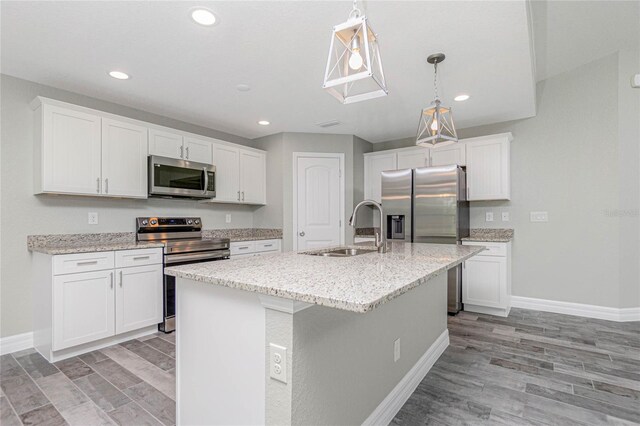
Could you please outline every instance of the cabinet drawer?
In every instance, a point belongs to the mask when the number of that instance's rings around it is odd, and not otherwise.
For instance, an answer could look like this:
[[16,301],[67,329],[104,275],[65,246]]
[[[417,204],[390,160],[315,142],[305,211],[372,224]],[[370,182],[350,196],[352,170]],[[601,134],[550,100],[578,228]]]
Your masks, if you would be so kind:
[[56,255],[53,259],[53,275],[60,275],[74,273],[95,271],[115,268],[114,267],[114,251],[108,251],[104,252],[83,253],[64,255]]
[[280,240],[276,239],[272,239],[270,240],[264,240],[256,241],[255,244],[255,250],[256,252],[260,252],[279,251],[280,249]]
[[237,255],[255,253],[256,249],[255,241],[246,241],[244,242],[232,242],[230,245],[230,250],[231,256]]
[[477,256],[499,256],[506,257],[507,253],[506,243],[499,243],[467,241],[463,241],[462,245],[479,246],[483,246],[487,249],[478,254]]
[[115,252],[115,267],[117,268],[139,266],[158,264],[162,264],[163,260],[163,248],[152,248],[150,249],[124,250]]

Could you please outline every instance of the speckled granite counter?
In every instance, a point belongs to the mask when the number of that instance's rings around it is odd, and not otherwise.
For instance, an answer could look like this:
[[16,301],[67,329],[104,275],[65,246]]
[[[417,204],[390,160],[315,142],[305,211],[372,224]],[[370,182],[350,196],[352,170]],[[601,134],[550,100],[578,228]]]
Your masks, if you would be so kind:
[[466,241],[491,242],[508,242],[512,240],[514,235],[514,229],[505,229],[475,228],[477,229],[472,228],[470,231],[470,237],[464,238],[461,240]]
[[[27,248],[31,251],[53,255],[135,249],[159,247],[163,247],[163,243],[151,242],[137,242],[135,232],[121,232],[119,233],[98,233],[74,234],[31,235],[27,237]],[[272,229],[250,228],[248,229],[223,229],[203,230],[203,238],[228,238],[232,241],[242,241],[272,239],[282,239],[282,229]]]
[[290,299],[355,312],[366,312],[381,304],[391,300],[449,269],[481,251],[483,247],[454,245],[416,244],[393,242],[388,253],[380,254],[375,251],[352,257],[331,257],[313,256],[292,252],[237,259],[221,262],[212,262],[166,268],[165,273],[176,277]]

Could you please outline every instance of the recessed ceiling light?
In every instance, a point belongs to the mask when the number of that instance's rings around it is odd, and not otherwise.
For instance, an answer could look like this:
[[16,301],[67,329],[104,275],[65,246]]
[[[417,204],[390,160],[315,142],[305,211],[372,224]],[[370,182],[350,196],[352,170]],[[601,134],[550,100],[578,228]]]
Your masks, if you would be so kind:
[[245,84],[238,84],[236,87],[237,90],[242,92],[246,92],[251,90],[251,88],[249,85]]
[[470,95],[462,94],[463,95],[459,95],[454,98],[454,101],[459,101],[457,102],[464,101],[465,101],[469,99],[470,97]]
[[128,74],[125,73],[120,71],[110,71],[109,74],[112,77],[116,79],[123,80],[129,79],[130,78]]
[[213,26],[216,22],[216,16],[210,10],[202,8],[198,8],[193,10],[191,14],[193,20],[197,23],[204,26]]
[[262,120],[258,121],[258,124],[264,126],[266,126],[270,124],[270,122],[266,120]]

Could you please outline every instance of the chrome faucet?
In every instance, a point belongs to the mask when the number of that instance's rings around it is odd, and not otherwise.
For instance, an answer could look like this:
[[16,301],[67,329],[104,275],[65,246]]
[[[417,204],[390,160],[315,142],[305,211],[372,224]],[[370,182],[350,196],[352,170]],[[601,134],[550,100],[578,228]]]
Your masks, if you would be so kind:
[[356,221],[357,213],[360,207],[364,205],[371,205],[375,207],[379,210],[380,220],[380,225],[377,232],[375,234],[375,245],[379,253],[387,253],[387,241],[385,225],[385,219],[382,206],[381,204],[372,200],[364,200],[356,205],[350,218],[349,223],[352,227],[356,228]]

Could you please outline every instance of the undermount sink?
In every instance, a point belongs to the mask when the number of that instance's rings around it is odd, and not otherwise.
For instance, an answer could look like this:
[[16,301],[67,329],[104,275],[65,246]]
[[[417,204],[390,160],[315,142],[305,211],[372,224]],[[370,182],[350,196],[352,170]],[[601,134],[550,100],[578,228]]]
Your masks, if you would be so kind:
[[359,248],[337,248],[327,251],[320,251],[308,252],[302,253],[308,255],[328,257],[350,257],[368,253],[376,252],[376,248],[371,249]]

